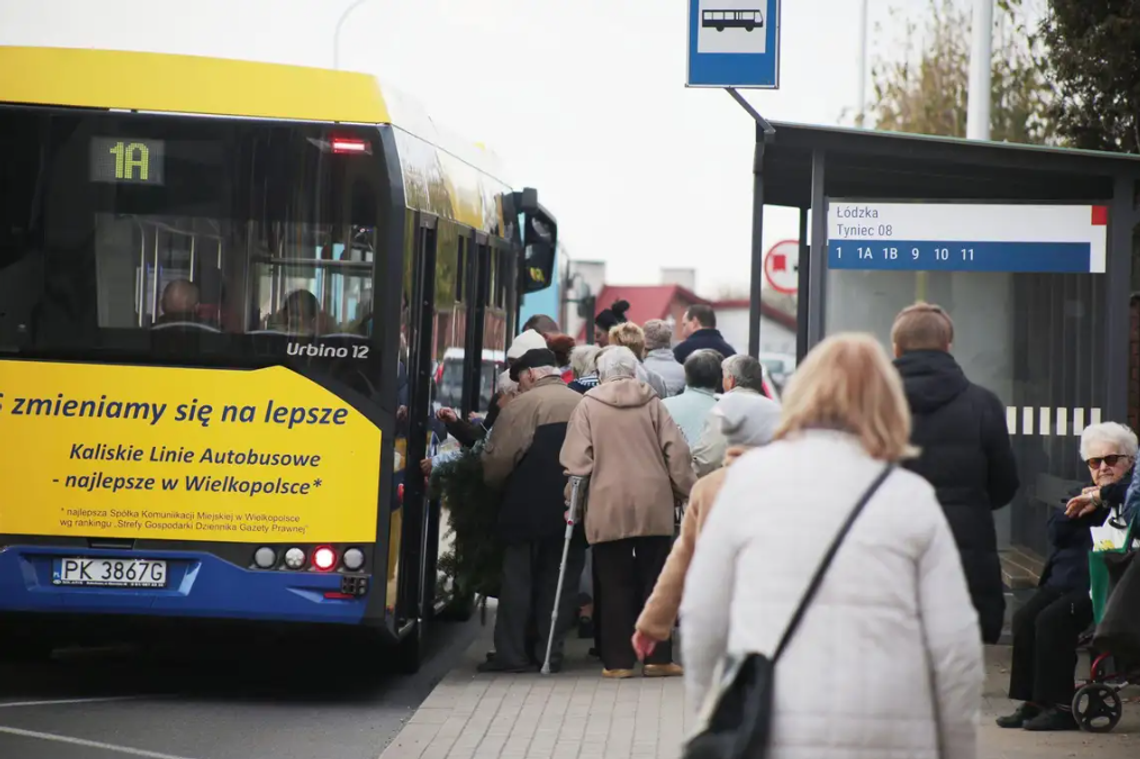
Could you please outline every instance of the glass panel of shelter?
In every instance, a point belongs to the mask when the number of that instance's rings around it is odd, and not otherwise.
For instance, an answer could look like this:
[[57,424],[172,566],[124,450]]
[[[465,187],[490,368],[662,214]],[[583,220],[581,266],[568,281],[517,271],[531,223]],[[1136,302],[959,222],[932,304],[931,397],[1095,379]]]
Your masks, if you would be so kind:
[[1106,389],[1103,370],[1104,346],[1102,326],[1106,319],[1104,274],[900,271],[844,270],[827,270],[825,285],[825,333],[853,330],[871,332],[890,349],[890,332],[896,312],[920,299],[941,305],[951,314],[956,329],[952,352],[969,378],[993,391],[1006,407],[1009,430],[1019,465],[1022,488],[1011,507],[995,513],[1000,546],[1020,545],[1044,556],[1047,550],[1045,527],[1049,507],[1057,506],[1069,488],[1088,480],[1088,472],[1077,451],[1083,427],[1101,421]]

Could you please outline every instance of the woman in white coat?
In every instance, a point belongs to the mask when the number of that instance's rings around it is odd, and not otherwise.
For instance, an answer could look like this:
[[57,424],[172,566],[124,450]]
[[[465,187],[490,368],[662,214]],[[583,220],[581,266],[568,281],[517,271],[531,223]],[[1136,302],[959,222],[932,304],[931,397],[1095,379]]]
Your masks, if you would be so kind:
[[[976,728],[985,671],[976,613],[970,599],[954,540],[931,486],[919,476],[899,468],[892,472],[854,523],[793,638],[776,666],[771,757],[782,759],[974,759],[977,755]],[[883,348],[869,335],[836,335],[815,348],[789,382],[775,443],[742,456],[730,471],[695,549],[680,610],[688,708],[699,711],[710,691],[716,665],[726,653],[773,652],[826,549],[865,490],[887,463],[909,457],[910,415],[900,381]]]

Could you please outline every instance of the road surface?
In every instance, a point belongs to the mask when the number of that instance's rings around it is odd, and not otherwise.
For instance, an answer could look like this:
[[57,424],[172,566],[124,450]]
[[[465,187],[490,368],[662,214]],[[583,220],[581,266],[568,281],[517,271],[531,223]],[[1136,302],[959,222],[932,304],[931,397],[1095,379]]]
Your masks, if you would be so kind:
[[59,652],[49,664],[0,665],[0,757],[19,759],[126,759],[133,757],[176,759],[375,759],[437,682],[457,662],[479,631],[478,618],[466,623],[439,623],[428,632],[427,659],[417,676],[402,676],[367,670],[352,648],[331,645],[321,646],[326,656],[313,657],[311,647],[246,640],[199,651],[185,645],[180,649],[144,653],[134,648]]

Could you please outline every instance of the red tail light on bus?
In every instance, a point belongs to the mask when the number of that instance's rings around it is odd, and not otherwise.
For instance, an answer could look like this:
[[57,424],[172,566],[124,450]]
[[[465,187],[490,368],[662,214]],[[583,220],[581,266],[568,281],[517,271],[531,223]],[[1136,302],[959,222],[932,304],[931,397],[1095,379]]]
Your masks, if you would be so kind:
[[336,154],[367,154],[371,152],[370,147],[366,141],[357,139],[333,138],[332,143],[332,151]]
[[337,555],[334,549],[329,546],[320,546],[312,553],[312,565],[319,571],[326,572],[335,568],[337,561]]

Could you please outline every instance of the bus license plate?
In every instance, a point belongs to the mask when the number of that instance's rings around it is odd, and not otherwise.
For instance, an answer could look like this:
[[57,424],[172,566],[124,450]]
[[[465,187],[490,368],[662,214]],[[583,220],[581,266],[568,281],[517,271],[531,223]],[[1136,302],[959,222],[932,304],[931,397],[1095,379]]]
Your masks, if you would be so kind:
[[55,560],[53,570],[53,585],[62,585],[163,588],[167,585],[167,566],[166,561],[143,559],[65,558]]

